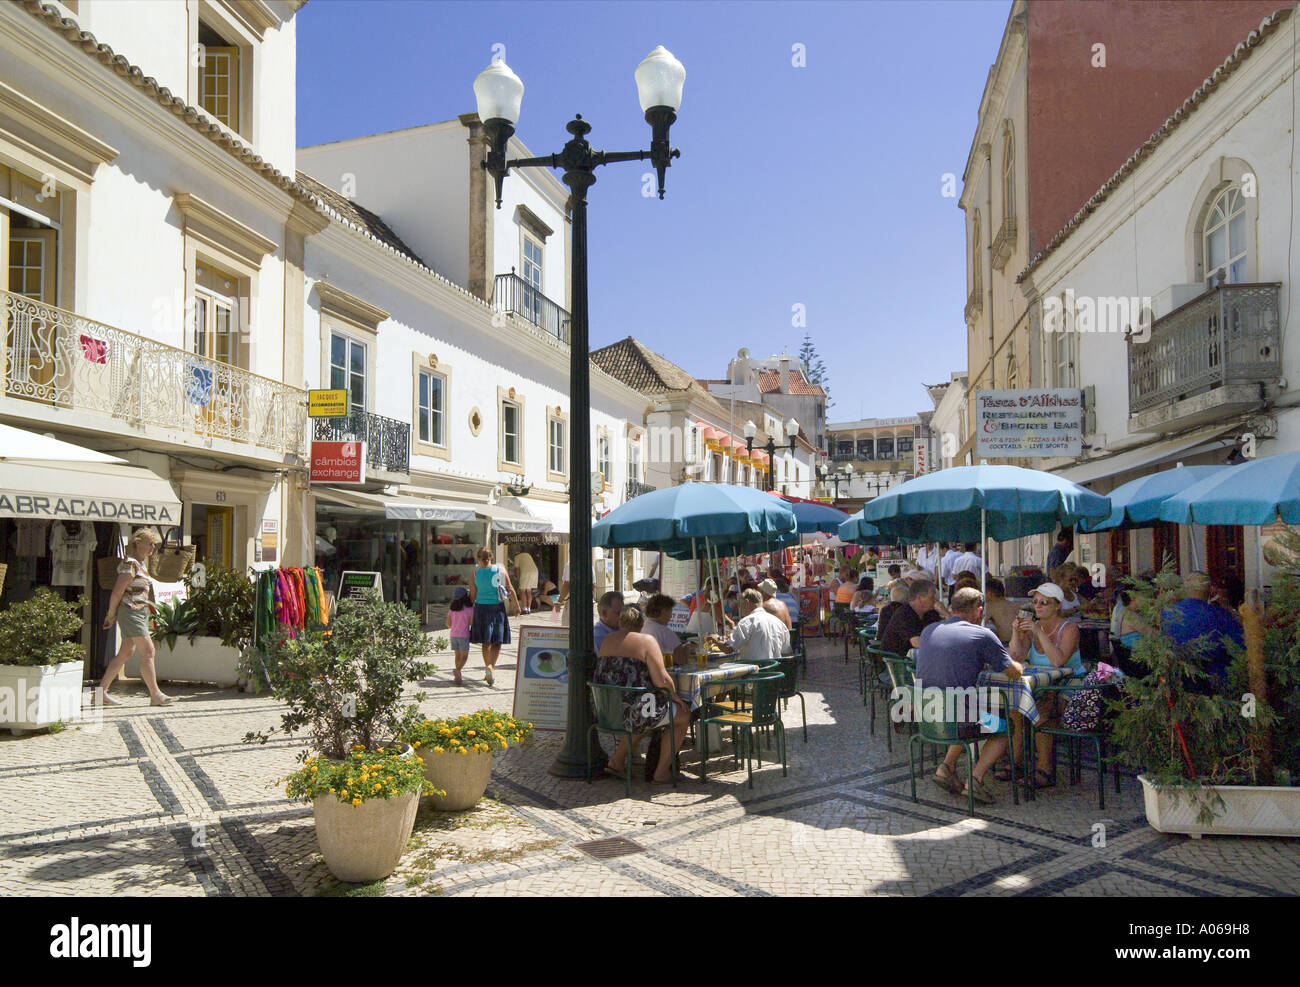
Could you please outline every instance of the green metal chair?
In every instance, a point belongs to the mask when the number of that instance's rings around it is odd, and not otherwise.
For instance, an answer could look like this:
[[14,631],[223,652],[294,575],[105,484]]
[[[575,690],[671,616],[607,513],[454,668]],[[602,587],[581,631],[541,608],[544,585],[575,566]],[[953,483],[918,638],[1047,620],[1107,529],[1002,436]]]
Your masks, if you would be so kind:
[[[864,679],[863,694],[864,706],[870,704],[870,735],[875,736],[876,698],[878,692],[884,692],[886,700],[893,687],[886,687],[879,677],[886,671],[886,659],[903,657],[874,644],[867,646],[866,657],[860,665],[860,678]],[[892,752],[892,727],[887,733],[888,750]],[[866,685],[868,678],[870,683],[869,689]]]
[[[1082,782],[1082,748],[1085,743],[1093,744],[1097,768],[1097,788],[1099,809],[1104,809],[1107,729],[1104,716],[1094,731],[1074,731],[1066,729],[1062,724],[1035,726],[1026,719],[1026,747],[1025,762],[1027,766],[1036,765],[1036,736],[1042,734],[1066,740],[1069,749],[1069,778],[1071,786]],[[1063,695],[1067,701],[1074,694],[1089,691],[1101,691],[1107,687],[1103,684],[1089,684],[1064,682],[1040,687],[1035,695],[1054,693]],[[1060,744],[1053,744],[1050,778],[1054,784],[1057,778],[1057,767]],[[1121,793],[1121,778],[1119,770],[1113,770],[1115,793]],[[1028,798],[1035,798],[1031,785],[1028,790]]]
[[749,708],[744,711],[717,710],[709,703],[700,719],[701,781],[705,780],[708,755],[708,724],[715,723],[722,727],[731,727],[733,736],[733,756],[737,764],[743,755],[748,771],[748,786],[753,789],[753,761],[756,756],[762,768],[761,748],[756,739],[756,731],[769,727],[774,730],[784,777],[788,775],[784,728],[778,709],[781,688],[786,676],[779,673],[753,676],[735,681],[749,690]]
[[784,677],[778,697],[783,701],[784,706],[788,707],[788,703],[791,698],[799,698],[803,719],[803,739],[806,744],[808,740],[806,701],[797,687],[797,665],[794,658],[780,658],[777,664]]
[[845,645],[844,660],[846,664],[849,659],[848,644],[848,635],[851,622],[851,612],[848,604],[835,602],[832,605],[831,618],[836,636],[845,636]]
[[790,640],[791,652],[797,663],[799,675],[806,677],[807,671],[807,664],[806,643],[802,633],[802,625],[800,621],[794,619],[790,633]]
[[[629,700],[654,690],[638,687],[624,687],[588,682],[597,719],[589,728],[586,738],[586,749],[588,770],[586,782],[591,783],[593,776],[591,769],[593,734],[607,733],[627,737],[629,747],[625,767],[625,782],[627,797],[631,798],[631,774],[633,763],[632,732],[627,729],[624,722],[624,709]],[[675,736],[674,725],[675,704],[669,703],[668,743],[672,744]],[[671,753],[670,774],[675,787],[678,770],[677,753],[674,749]]]
[[[978,745],[999,736],[1006,736],[1010,744],[1010,723],[1004,716],[1001,731],[962,736],[968,724],[949,721],[941,717],[931,718],[924,699],[924,689],[916,687],[913,674],[913,681],[910,687],[913,719],[917,731],[909,738],[909,769],[912,801],[917,802],[916,785],[916,766],[915,747],[928,745],[945,748],[956,745],[964,747],[967,755],[967,787],[969,812],[973,815],[975,811],[973,784],[973,769],[978,756]],[[1015,767],[1013,761],[1011,787],[1014,804],[1019,805],[1019,796],[1015,776]],[[921,763],[924,770],[924,752],[922,751]]]

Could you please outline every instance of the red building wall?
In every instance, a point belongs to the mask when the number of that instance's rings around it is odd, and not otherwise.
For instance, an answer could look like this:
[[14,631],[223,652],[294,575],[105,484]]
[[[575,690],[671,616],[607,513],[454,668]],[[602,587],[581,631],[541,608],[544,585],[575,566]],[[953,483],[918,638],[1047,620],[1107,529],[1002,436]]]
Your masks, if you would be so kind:
[[[1034,256],[1097,190],[1267,15],[1285,5],[1273,0],[1029,0],[1027,30],[1027,67],[1029,255]],[[1096,44],[1104,45],[1105,67],[1093,67]]]

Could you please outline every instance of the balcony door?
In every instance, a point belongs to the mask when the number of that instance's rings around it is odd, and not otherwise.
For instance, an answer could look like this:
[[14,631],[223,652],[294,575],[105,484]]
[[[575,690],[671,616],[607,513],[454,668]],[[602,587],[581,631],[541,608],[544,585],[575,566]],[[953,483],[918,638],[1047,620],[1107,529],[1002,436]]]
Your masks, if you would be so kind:
[[1206,527],[1206,570],[1212,582],[1221,585],[1231,585],[1234,579],[1237,586],[1244,586],[1245,581],[1244,558],[1244,530],[1242,526],[1211,525]]
[[1172,561],[1174,572],[1181,572],[1180,533],[1179,525],[1168,522],[1161,522],[1152,527],[1153,545],[1153,563],[1157,570],[1163,569],[1166,557],[1170,557]]
[[234,417],[232,376],[226,368],[240,364],[238,280],[202,264],[196,268],[194,320],[191,350],[196,358],[188,360],[183,373],[185,397],[201,434],[231,437],[237,429]]
[[536,325],[542,325],[543,273],[543,254],[541,246],[525,235],[523,241],[523,279],[525,283],[522,302],[523,314]]
[[[54,401],[57,336],[58,330],[51,320],[29,312],[16,312],[8,321],[5,341],[10,363],[5,379],[5,390],[8,395],[49,403]],[[11,294],[53,306],[56,300],[56,230],[34,226],[10,227],[8,239],[8,264],[7,289]],[[12,216],[18,222],[32,222],[21,216]]]

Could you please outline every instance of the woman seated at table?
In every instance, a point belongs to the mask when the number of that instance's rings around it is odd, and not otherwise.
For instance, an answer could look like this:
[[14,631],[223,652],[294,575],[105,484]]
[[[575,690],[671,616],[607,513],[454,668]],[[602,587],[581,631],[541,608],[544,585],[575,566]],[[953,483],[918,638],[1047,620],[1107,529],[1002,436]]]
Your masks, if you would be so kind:
[[[592,680],[597,684],[650,689],[647,693],[632,695],[623,702],[624,727],[632,733],[632,747],[636,746],[645,735],[669,725],[670,704],[676,704],[673,745],[662,744],[659,761],[654,774],[654,782],[669,783],[672,751],[680,748],[690,724],[690,706],[676,694],[674,681],[666,671],[657,641],[651,635],[643,633],[644,617],[639,607],[629,604],[620,611],[619,630],[611,632],[603,641]],[[626,777],[629,746],[627,736],[622,738],[606,766],[606,772],[620,778]]]
[[1151,602],[1151,594],[1128,589],[1116,594],[1119,619],[1112,621],[1113,646],[1112,651],[1112,661],[1125,675],[1143,677],[1148,670],[1132,661],[1132,651],[1143,638],[1152,634],[1152,628],[1137,612],[1140,607]]
[[[1050,573],[1052,580],[1051,585],[1055,585],[1062,592],[1061,613],[1067,617],[1076,614],[1084,603],[1074,589],[1083,571],[1072,563],[1067,562],[1059,566]],[[1076,570],[1081,574],[1076,576]]]
[[[1016,619],[1008,650],[1012,657],[1024,665],[1026,674],[1048,668],[1067,668],[1079,676],[1085,674],[1079,649],[1079,625],[1061,615],[1065,592],[1055,583],[1044,583],[1031,593],[1034,618],[1020,617]],[[1036,743],[1035,787],[1050,786],[1049,769],[1051,763],[1052,737],[1043,734]],[[1035,697],[1041,723],[1045,724],[1062,713],[1065,699],[1058,693],[1045,693]],[[1012,719],[1016,726],[1014,749],[1017,763],[1021,763],[1023,727],[1018,716]]]
[[674,663],[684,663],[690,656],[691,646],[683,642],[667,625],[675,605],[674,599],[666,594],[658,593],[653,595],[646,601],[644,611],[645,622],[642,631],[656,640],[662,655],[674,655]]
[[863,575],[859,581],[857,590],[854,594],[850,604],[852,611],[860,613],[869,613],[874,611],[874,580],[869,576]]

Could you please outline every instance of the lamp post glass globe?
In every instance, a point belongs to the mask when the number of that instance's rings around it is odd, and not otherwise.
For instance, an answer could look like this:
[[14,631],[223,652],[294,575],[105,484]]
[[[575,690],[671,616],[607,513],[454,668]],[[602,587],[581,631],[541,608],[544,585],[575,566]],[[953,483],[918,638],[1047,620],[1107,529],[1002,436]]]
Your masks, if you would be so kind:
[[504,61],[492,61],[476,79],[473,85],[479,118],[484,122],[497,119],[505,120],[512,126],[518,123],[524,89],[523,83]]
[[747,420],[743,428],[743,433],[746,439],[751,441],[757,435],[757,429],[755,423],[751,420]]
[[641,109],[646,112],[656,107],[665,107],[675,112],[681,105],[683,87],[686,73],[684,67],[667,49],[660,44],[638,66],[634,73]]

